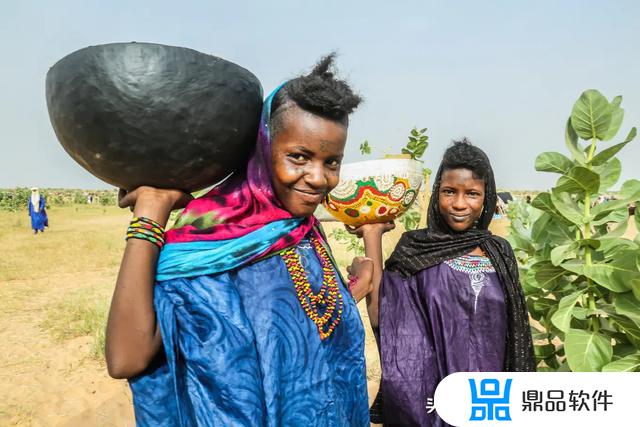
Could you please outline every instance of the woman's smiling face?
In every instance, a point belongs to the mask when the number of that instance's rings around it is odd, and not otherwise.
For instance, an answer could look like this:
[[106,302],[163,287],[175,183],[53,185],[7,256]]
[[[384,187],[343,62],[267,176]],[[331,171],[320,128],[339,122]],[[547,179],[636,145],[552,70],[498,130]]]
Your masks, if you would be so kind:
[[285,209],[295,217],[306,217],[312,215],[325,196],[339,183],[339,173],[347,135],[347,125],[324,118],[305,111],[295,105],[284,112],[277,132],[272,142],[272,185],[277,197]]
[[471,228],[480,217],[482,213],[485,194],[485,183],[483,179],[476,178],[471,170],[463,168],[446,170],[442,173],[438,197],[440,213],[449,227],[455,231],[461,232]]

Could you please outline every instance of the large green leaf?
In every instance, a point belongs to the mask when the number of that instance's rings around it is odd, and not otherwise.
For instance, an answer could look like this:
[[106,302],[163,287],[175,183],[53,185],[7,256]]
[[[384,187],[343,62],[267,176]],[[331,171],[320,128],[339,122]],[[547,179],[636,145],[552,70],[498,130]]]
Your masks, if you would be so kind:
[[535,208],[542,210],[549,213],[553,215],[558,215],[558,213],[551,201],[550,193],[546,192],[541,192],[532,200],[531,205]]
[[627,217],[623,221],[619,221],[617,225],[611,226],[610,231],[603,235],[597,237],[601,242],[601,248],[605,243],[605,241],[609,239],[612,240],[617,241],[617,239],[621,237],[625,234],[628,227],[629,222]]
[[605,258],[608,259],[614,257],[618,252],[631,250],[638,251],[638,244],[630,240],[621,238],[621,237],[626,231],[628,227],[628,218],[624,217],[611,232],[597,237],[597,239],[600,243],[599,251],[603,253]]
[[521,235],[515,233],[511,233],[508,237],[509,242],[512,244],[513,248],[517,250],[521,250],[531,254],[536,250],[529,239]]
[[612,279],[617,282],[626,284],[626,286],[634,290],[634,294],[639,289],[634,289],[640,282],[640,271],[637,264],[638,254],[637,250],[625,250],[617,252],[612,262],[608,265],[614,265],[614,270],[612,274]]
[[620,314],[614,313],[610,313],[609,318],[616,327],[623,333],[627,340],[633,344],[636,348],[640,348],[640,327],[632,320],[628,316]]
[[571,222],[576,225],[581,226],[585,223],[584,212],[576,202],[571,197],[569,193],[557,191],[555,188],[554,190],[552,190],[550,198],[553,205],[562,216]]
[[614,303],[615,308],[617,313],[626,316],[630,319],[640,328],[640,303],[631,292],[622,294],[616,295]]
[[578,141],[578,137],[576,133],[571,124],[571,116],[567,121],[565,129],[565,142],[567,147],[576,161],[579,163],[584,165],[586,163],[586,159],[585,155],[583,151],[580,147]]
[[615,223],[619,223],[624,222],[626,225],[628,222],[628,218],[629,218],[627,206],[623,206],[615,210],[610,211],[604,215],[599,215],[592,220],[591,223],[592,226],[596,226],[604,224]]
[[611,211],[621,207],[625,207],[630,203],[640,200],[640,181],[635,179],[630,179],[623,183],[618,194],[618,199],[601,203],[594,207],[591,212],[593,216],[597,219]]
[[550,214],[553,217],[569,223],[558,211],[553,204],[550,193],[546,192],[541,192],[531,201],[531,206],[535,208],[543,211]]
[[594,166],[598,166],[604,163],[614,156],[627,144],[635,138],[637,131],[635,127],[633,127],[623,142],[612,146],[602,151],[595,156],[592,160],[591,164]]
[[527,296],[535,294],[541,291],[536,287],[537,283],[534,278],[533,272],[529,268],[524,275],[521,271],[520,276],[520,283],[522,287],[524,292]]
[[620,198],[630,201],[628,202],[636,201],[640,200],[640,180],[635,179],[631,179],[624,182],[621,187],[618,195]]
[[607,99],[601,93],[591,88],[583,93],[574,105],[571,116],[571,125],[579,137],[585,140],[590,140],[594,138],[602,140],[606,137],[609,129],[612,118],[611,107]]
[[558,304],[558,302],[559,301],[548,298],[539,298],[533,302],[534,310],[541,313],[545,313],[550,309]]
[[614,349],[614,359],[617,355],[619,359],[620,358],[625,357],[629,355],[634,354],[637,352],[637,346],[631,344],[617,343],[616,344],[613,349]]
[[538,242],[547,240],[543,237],[547,234],[546,228],[549,223],[551,219],[551,215],[545,212],[537,218],[534,222],[531,228],[531,237],[533,241]]
[[604,336],[598,333],[591,332],[577,329],[570,329],[566,334],[564,343],[565,347],[565,353],[570,367],[573,372],[596,372],[601,370],[601,368],[610,362],[613,354],[613,350],[610,341]]
[[635,372],[640,370],[640,352],[625,357],[617,360],[613,362],[609,363],[602,368],[602,372]]
[[551,172],[563,174],[567,172],[570,168],[574,166],[574,162],[562,154],[557,152],[544,152],[537,156],[535,163],[535,170],[540,171]]
[[617,158],[613,158],[606,163],[602,165],[593,168],[593,171],[599,175],[600,181],[600,185],[598,189],[598,193],[603,193],[610,189],[614,185],[615,185],[620,177],[621,173],[622,166],[620,160]]
[[636,203],[636,205],[634,213],[634,219],[635,225],[637,230],[640,231],[640,203]]
[[575,259],[561,264],[561,267],[576,274],[586,276],[602,286],[615,292],[625,292],[631,289],[628,282],[638,274],[639,274],[635,265],[635,257],[630,264],[630,257],[618,255],[612,262],[595,261],[590,265],[585,265],[583,261]]
[[624,110],[620,106],[622,100],[622,96],[616,96],[610,104],[611,117],[611,121],[608,130],[605,135],[604,140],[609,140],[613,138],[617,133],[622,123],[624,116]]
[[597,239],[579,239],[581,240],[576,240],[571,243],[555,247],[551,251],[550,257],[551,263],[555,266],[559,266],[566,260],[576,258],[577,249],[587,247],[593,249],[599,249],[602,242]]
[[579,193],[585,193],[592,194],[597,192],[600,186],[600,178],[598,174],[582,166],[575,166],[569,170],[569,172],[559,178],[555,189],[560,192]]
[[640,277],[637,277],[629,281],[629,287],[631,288],[634,295],[636,299],[640,300]]
[[545,289],[550,291],[556,288],[557,286],[566,282],[564,276],[567,272],[562,267],[554,266],[550,261],[542,261],[535,264],[531,267],[535,278],[535,282],[534,286]]
[[574,243],[558,246],[552,249],[550,257],[551,262],[554,266],[558,266],[567,259],[571,259],[576,258],[576,251],[578,246],[574,241]]
[[555,245],[561,245],[569,243],[576,239],[576,231],[578,228],[574,225],[567,225],[559,220],[555,220],[548,223],[546,230],[548,235],[548,241],[545,242],[546,245],[552,244]]
[[538,361],[544,359],[546,359],[550,357],[555,355],[555,346],[552,344],[544,344],[540,345],[534,345],[534,353]]
[[564,297],[560,300],[558,309],[551,318],[552,323],[559,329],[565,333],[569,331],[572,314],[574,307],[582,295],[584,294],[585,290],[580,290]]

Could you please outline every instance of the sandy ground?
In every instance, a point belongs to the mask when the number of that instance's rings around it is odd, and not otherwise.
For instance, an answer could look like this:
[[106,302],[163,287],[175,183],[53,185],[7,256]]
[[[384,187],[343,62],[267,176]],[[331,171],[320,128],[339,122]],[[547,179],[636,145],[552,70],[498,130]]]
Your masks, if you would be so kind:
[[110,379],[102,363],[87,357],[92,338],[87,336],[75,338],[60,343],[55,341],[41,326],[45,311],[50,302],[58,299],[78,283],[97,286],[106,280],[111,281],[116,273],[115,269],[97,272],[60,275],[28,281],[11,281],[3,283],[0,289],[0,299],[12,307],[21,307],[3,311],[0,315],[0,342],[4,343],[0,352],[0,425],[67,426],[119,426],[134,425],[130,394],[126,382]]
[[[49,216],[53,229],[35,237],[29,232],[28,217],[20,213],[0,213],[0,300],[3,306],[0,315],[0,425],[39,426],[134,426],[130,394],[126,382],[109,378],[103,362],[91,357],[89,352],[95,338],[87,336],[58,340],[42,325],[48,316],[56,316],[55,307],[70,296],[82,293],[92,298],[108,301],[117,271],[117,257],[121,256],[123,245],[121,231],[128,215],[118,210],[97,207],[92,210],[56,209],[50,211]],[[84,229],[78,227],[81,223],[89,226]],[[91,231],[92,226],[100,227]]]

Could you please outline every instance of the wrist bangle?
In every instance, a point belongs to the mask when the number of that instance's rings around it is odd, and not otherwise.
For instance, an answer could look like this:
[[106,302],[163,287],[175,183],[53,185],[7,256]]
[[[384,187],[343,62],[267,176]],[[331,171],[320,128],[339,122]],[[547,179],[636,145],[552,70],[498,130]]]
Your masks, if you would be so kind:
[[358,277],[349,275],[348,278],[348,288],[350,292],[353,292],[353,288],[357,285],[358,279]]
[[127,230],[125,240],[128,240],[132,238],[149,241],[161,250],[165,242],[164,237],[165,232],[164,228],[157,222],[145,217],[134,217],[131,221]]

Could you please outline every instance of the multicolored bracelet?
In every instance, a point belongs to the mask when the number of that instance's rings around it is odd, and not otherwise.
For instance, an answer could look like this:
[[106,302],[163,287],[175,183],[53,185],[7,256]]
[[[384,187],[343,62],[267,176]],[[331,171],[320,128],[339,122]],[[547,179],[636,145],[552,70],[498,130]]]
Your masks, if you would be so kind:
[[354,289],[358,282],[358,277],[350,274],[348,276],[348,288],[351,293],[353,293],[353,289]]
[[157,222],[145,217],[134,217],[131,221],[127,231],[125,240],[129,240],[131,238],[139,239],[148,241],[156,245],[161,250],[165,242],[164,237],[165,229]]

